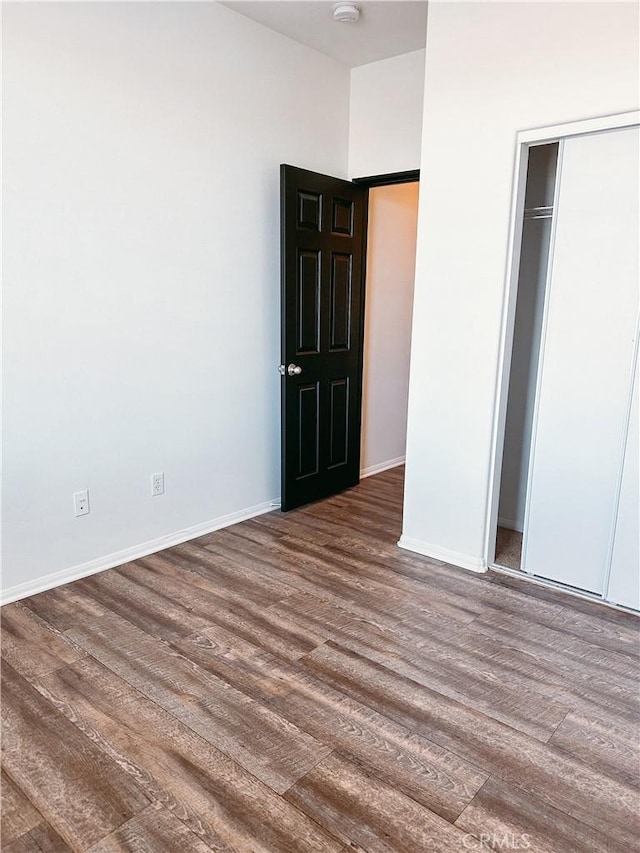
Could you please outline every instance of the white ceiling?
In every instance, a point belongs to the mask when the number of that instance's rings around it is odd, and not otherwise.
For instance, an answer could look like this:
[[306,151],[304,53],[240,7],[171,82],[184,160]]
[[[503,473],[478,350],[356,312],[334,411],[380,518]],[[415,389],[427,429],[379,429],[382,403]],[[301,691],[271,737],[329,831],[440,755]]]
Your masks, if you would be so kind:
[[420,49],[425,46],[427,9],[427,0],[356,0],[361,10],[360,20],[355,23],[342,23],[334,21],[332,15],[333,2],[324,0],[234,0],[224,5],[324,54],[352,67]]

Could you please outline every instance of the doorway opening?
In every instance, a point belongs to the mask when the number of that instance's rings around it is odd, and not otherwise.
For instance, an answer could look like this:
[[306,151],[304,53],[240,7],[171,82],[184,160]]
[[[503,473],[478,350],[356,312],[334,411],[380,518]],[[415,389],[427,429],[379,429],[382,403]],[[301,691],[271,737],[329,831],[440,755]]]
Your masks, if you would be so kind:
[[361,477],[367,477],[404,464],[406,443],[410,352],[415,270],[419,186],[418,173],[380,177],[369,185],[367,235],[361,437]]
[[[281,456],[282,508],[285,512],[337,493],[357,484],[361,477],[403,464],[408,400],[408,373],[417,219],[417,171],[349,181],[281,164],[281,394],[282,452]],[[362,394],[365,341],[365,305],[368,309],[367,362],[367,396],[364,419],[364,465],[361,459],[363,440]],[[366,279],[370,292],[365,300],[365,272],[368,235],[371,273]],[[370,220],[367,214],[370,194],[373,208]]]

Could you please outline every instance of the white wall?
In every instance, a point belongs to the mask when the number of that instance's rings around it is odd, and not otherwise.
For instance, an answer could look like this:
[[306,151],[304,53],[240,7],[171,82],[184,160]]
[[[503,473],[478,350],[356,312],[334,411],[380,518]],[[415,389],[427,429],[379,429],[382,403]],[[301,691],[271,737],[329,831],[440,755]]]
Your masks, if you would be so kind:
[[638,109],[638,6],[633,3],[431,3],[429,9],[426,55],[424,117],[421,174],[424,190],[420,208],[410,388],[403,545],[477,570],[486,566],[486,526],[497,374],[506,267],[516,131]]
[[369,195],[369,209],[365,314],[361,468],[367,474],[401,461],[405,457],[411,327],[415,263],[419,183],[411,183],[371,188]]
[[419,50],[351,69],[350,137],[349,144],[349,175],[353,178],[420,169],[425,50]]
[[[189,528],[203,529],[225,516],[263,505],[279,495],[279,166],[282,161],[344,177],[347,172],[349,69],[214,3],[29,3],[4,6],[4,549],[4,587],[14,596],[109,562],[120,562],[147,542],[156,550],[162,537]],[[90,489],[91,515],[73,518],[72,492]],[[150,474],[165,472],[166,495],[150,497]]]

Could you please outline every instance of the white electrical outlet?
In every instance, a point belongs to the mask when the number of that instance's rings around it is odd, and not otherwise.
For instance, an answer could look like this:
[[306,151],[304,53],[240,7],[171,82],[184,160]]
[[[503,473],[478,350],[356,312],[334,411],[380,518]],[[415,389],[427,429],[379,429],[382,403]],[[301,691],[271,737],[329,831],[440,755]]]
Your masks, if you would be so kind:
[[156,496],[164,494],[164,473],[157,473],[152,475],[152,496]]
[[73,497],[74,501],[74,511],[76,517],[82,516],[88,514],[90,510],[89,505],[89,495],[88,490],[85,490],[74,493]]

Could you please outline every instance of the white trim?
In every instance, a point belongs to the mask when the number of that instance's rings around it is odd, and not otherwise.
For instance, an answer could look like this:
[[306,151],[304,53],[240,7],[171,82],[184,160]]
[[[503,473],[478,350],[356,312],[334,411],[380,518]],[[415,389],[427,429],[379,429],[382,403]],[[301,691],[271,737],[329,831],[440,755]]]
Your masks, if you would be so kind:
[[507,529],[523,534],[523,526],[522,522],[520,522],[500,516],[498,516],[498,526]]
[[110,554],[105,556],[10,587],[2,591],[0,603],[4,605],[103,571],[143,557],[240,522],[274,510],[273,501],[267,501],[257,505],[204,522]]
[[503,294],[500,340],[493,403],[494,415],[492,426],[490,461],[488,473],[487,513],[485,517],[484,548],[486,563],[494,562],[495,556],[497,525],[503,457],[509,382],[511,364],[521,249],[526,185],[528,148],[520,143],[515,146],[513,189],[506,262],[505,283]]
[[397,543],[398,547],[465,569],[478,573],[482,573],[487,571],[487,565],[485,559],[474,557],[413,538],[402,535]]
[[544,144],[550,141],[558,141],[559,138],[630,127],[640,124],[640,111],[632,111],[624,113],[616,114],[538,128],[518,132],[518,143],[526,143]]
[[360,478],[363,479],[385,471],[402,465],[405,463],[406,456],[402,456],[379,463],[360,470]]

